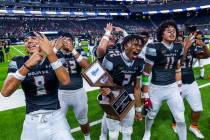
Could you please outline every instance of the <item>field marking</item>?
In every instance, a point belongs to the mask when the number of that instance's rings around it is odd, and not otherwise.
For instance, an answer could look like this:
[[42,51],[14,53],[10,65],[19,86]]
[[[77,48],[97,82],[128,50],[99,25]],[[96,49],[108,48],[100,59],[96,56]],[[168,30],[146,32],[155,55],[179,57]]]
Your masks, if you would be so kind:
[[17,51],[23,55],[25,55],[22,51],[18,50],[15,46],[10,46],[13,48]]
[[[101,123],[102,119],[95,121],[90,123],[90,125],[89,123],[90,127]],[[77,132],[81,130],[80,127],[75,128],[71,129],[71,133]]]
[[[90,123],[90,126],[93,126],[101,123],[102,119],[95,121]],[[77,132],[81,130],[80,127],[76,127],[76,128],[71,129],[71,133],[73,133]],[[206,87],[210,85],[210,83],[205,83],[207,84],[200,85],[199,88],[200,89]]]

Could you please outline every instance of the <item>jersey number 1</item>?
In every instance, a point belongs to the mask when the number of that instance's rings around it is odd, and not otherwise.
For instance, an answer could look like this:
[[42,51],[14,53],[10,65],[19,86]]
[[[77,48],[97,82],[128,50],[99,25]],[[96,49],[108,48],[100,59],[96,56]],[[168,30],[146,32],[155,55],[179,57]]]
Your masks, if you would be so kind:
[[174,57],[167,57],[167,64],[165,65],[165,69],[172,69],[174,62]]

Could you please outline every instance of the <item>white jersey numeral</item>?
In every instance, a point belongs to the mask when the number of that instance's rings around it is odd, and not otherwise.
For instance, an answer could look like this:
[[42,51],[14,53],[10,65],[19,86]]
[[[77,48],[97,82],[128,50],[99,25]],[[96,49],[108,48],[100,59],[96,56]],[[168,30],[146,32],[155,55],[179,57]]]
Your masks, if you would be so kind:
[[45,87],[45,80],[43,75],[39,75],[41,76],[35,76],[34,79],[35,84],[37,88],[37,96],[43,95],[47,94]]
[[126,85],[130,82],[131,76],[131,74],[125,74],[122,85]]
[[174,57],[167,57],[167,64],[165,65],[165,69],[172,69],[174,62]]
[[77,73],[76,66],[76,62],[74,61],[69,61],[71,72],[71,74],[73,74]]

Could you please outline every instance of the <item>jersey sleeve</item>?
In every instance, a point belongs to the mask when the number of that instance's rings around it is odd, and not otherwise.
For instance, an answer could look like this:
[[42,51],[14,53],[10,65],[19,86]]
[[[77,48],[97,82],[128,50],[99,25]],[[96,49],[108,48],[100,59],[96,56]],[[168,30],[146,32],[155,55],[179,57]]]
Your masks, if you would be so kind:
[[180,54],[179,58],[180,60],[183,56],[184,52],[184,48],[181,43],[177,43],[178,47],[179,45],[180,50]]
[[157,52],[156,48],[154,44],[148,44],[146,50],[145,58],[145,62],[151,65],[153,65],[155,60],[157,56]]
[[56,57],[57,56],[59,60],[65,68],[68,68],[68,66],[63,54],[61,51],[59,51],[56,53]]
[[102,66],[109,71],[111,71],[113,69],[113,65],[112,58],[111,59],[110,54],[107,54],[104,58],[102,62]]
[[17,61],[17,57],[13,57],[8,66],[8,73],[15,73],[18,69]]

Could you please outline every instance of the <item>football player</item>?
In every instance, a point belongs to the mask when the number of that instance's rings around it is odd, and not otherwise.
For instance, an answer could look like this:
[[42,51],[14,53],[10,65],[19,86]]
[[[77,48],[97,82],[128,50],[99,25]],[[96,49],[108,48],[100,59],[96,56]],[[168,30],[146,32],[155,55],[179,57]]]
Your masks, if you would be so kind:
[[21,85],[25,95],[26,105],[26,114],[23,126],[22,134],[20,139],[23,140],[71,140],[70,129],[66,118],[61,111],[59,102],[58,97],[58,90],[59,82],[63,85],[69,85],[70,79],[68,73],[63,66],[61,58],[60,60],[53,51],[52,45],[44,35],[38,33],[30,32],[25,35],[24,44],[29,56],[18,56],[13,58],[9,65],[8,72],[8,76],[5,81],[2,89],[1,94],[6,97],[10,96],[17,88]]
[[[118,43],[117,42],[118,39],[116,34],[115,34],[112,32],[118,33],[122,33],[125,38],[128,35],[126,31],[119,27],[112,27],[114,26],[110,23],[109,22],[106,26],[105,30],[105,34],[104,35],[101,39],[98,46],[95,48],[94,49],[95,57],[101,62],[102,62],[104,57],[107,53],[112,52],[118,54],[120,53],[121,49],[121,45]],[[101,131],[100,140],[106,140],[107,138],[108,131],[105,119],[106,118],[106,114],[104,114],[102,121]]]
[[[183,60],[181,68],[181,73],[182,79],[183,80],[178,83],[182,83],[181,91],[181,95],[183,99],[186,99],[192,109],[192,114],[191,119],[192,117],[192,122],[189,128],[189,129],[196,137],[200,139],[204,139],[204,137],[202,133],[200,131],[198,127],[198,121],[200,117],[200,115],[202,111],[203,110],[201,97],[199,89],[196,81],[195,80],[193,70],[193,58],[201,59],[206,58],[208,58],[210,55],[210,51],[209,53],[208,48],[202,40],[200,37],[200,39],[196,38],[194,43],[192,40],[190,35],[186,40],[185,43],[183,40],[181,41],[184,45],[184,49]],[[173,128],[176,133],[176,124],[174,119]],[[201,34],[201,33],[202,32],[198,33]]]
[[[196,79],[204,79],[205,70],[204,67],[204,60],[199,58],[198,58],[198,62],[200,69],[200,76]],[[201,42],[204,38],[204,36],[202,32],[200,31],[196,31],[195,34],[195,40],[201,40]],[[200,46],[197,44],[196,43],[197,47],[203,48],[201,47],[203,46]],[[203,43],[205,43],[204,40]]]
[[[145,123],[145,132],[142,140],[150,140],[151,134],[151,128],[155,118],[161,106],[163,101],[167,101],[167,103],[177,123],[177,129],[179,140],[185,140],[187,139],[185,119],[184,116],[184,104],[182,99],[180,95],[179,89],[176,83],[176,79],[181,81],[181,75],[178,77],[176,77],[176,71],[179,72],[180,70],[180,60],[183,53],[183,49],[181,44],[175,42],[178,32],[177,24],[173,21],[164,21],[159,27],[157,31],[157,38],[159,42],[147,45],[146,53],[145,57],[145,66],[142,80],[143,86],[144,100],[145,108],[149,110],[146,116]],[[151,83],[150,84],[149,78],[151,71],[152,73]],[[149,90],[148,88],[149,82],[150,85]]]
[[87,55],[83,49],[79,48],[75,49],[73,45],[74,37],[69,33],[60,33],[63,38],[63,43],[60,45],[56,45],[58,50],[59,49],[61,50],[57,53],[59,53],[63,54],[63,58],[64,58],[67,64],[67,68],[72,82],[68,85],[60,85],[59,90],[59,99],[63,113],[66,115],[69,106],[72,106],[77,120],[79,122],[81,129],[85,136],[85,140],[90,140],[90,131],[87,114],[88,116],[88,105],[87,101],[88,101],[87,95],[85,90],[83,87],[83,80],[81,74],[82,68],[86,68],[89,65],[87,59]]
[[[140,97],[141,93],[140,88],[140,76],[143,71],[144,65],[144,61],[142,58],[138,58],[138,56],[142,49],[144,45],[144,41],[143,38],[137,35],[129,35],[123,40],[122,45],[123,52],[117,54],[113,52],[107,54],[104,59],[102,64],[104,67],[106,69],[113,79],[113,81],[116,85],[120,86],[128,92],[130,97],[135,100],[135,109],[133,106],[131,109],[122,121],[114,120],[106,117],[106,121],[109,132],[109,139],[112,140],[117,140],[120,132],[122,133],[122,136],[123,140],[131,140],[131,136],[133,131],[133,126],[135,116],[137,120],[141,120],[142,119],[141,112],[141,102]],[[109,95],[110,92],[115,92],[115,89],[110,88],[102,88],[101,91],[102,91],[102,95]]]

